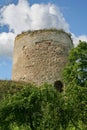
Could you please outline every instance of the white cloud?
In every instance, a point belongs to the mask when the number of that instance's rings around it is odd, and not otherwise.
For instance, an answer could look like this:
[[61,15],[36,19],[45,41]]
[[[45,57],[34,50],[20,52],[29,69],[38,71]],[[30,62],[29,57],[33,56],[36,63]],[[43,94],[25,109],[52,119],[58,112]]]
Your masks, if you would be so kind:
[[12,33],[11,32],[7,33],[3,32],[4,33],[0,33],[0,56],[10,57],[11,59],[13,51],[13,46],[15,35]]
[[30,30],[34,30],[46,28],[52,28],[63,29],[67,32],[69,32],[69,25],[65,20],[63,15],[60,11],[59,8],[52,4],[32,4],[34,5],[30,6],[27,0],[19,0],[19,1],[17,5],[13,4],[10,4],[0,9],[0,26],[2,26],[7,25],[9,29],[9,33],[6,33],[4,32],[0,34],[0,55],[10,57],[12,56],[13,46],[14,37],[18,34],[22,32],[23,31]]
[[[59,8],[52,4],[34,4],[30,6],[27,0],[19,0],[19,1],[17,5],[13,4],[10,4],[0,9],[0,26],[8,25],[9,29],[9,32],[7,33],[4,32],[0,34],[0,57],[1,55],[3,56],[12,57],[13,48],[13,44],[15,36],[23,31],[30,30],[34,30],[46,28],[52,28],[63,29],[67,32],[69,32],[69,25],[66,21],[62,13],[61,13]],[[74,34],[72,35],[75,46],[77,45],[79,40],[86,40],[87,42],[87,36],[82,36],[76,37]]]
[[79,44],[79,40],[84,41],[86,41],[87,43],[87,36],[86,35],[82,35],[77,37],[73,34],[72,35],[73,42],[75,47]]
[[46,4],[48,5],[42,4],[33,4],[31,7],[29,4],[27,1],[28,0],[19,0],[19,3],[17,5],[11,4],[2,8],[0,12],[1,12],[1,15],[0,22],[2,25],[6,25],[6,23],[9,27],[10,31],[13,30],[15,34],[21,33],[21,31],[29,30],[33,30],[47,28],[52,28],[52,27],[54,28],[63,29],[68,32],[69,30],[69,26],[67,22],[65,20],[62,13],[60,12],[59,8],[52,4]]

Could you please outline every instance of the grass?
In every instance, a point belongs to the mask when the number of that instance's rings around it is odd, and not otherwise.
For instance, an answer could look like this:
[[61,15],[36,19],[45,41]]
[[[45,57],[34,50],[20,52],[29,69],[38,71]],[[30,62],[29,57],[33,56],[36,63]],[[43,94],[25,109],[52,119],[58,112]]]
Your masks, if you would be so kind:
[[28,83],[22,82],[17,82],[9,80],[0,80],[0,100],[7,96],[9,94],[14,95],[12,94],[16,93],[21,90],[24,86],[24,85],[28,85]]
[[62,29],[59,29],[59,30],[55,28],[51,28],[49,29],[45,29],[35,30],[31,30],[25,31],[20,34],[17,35],[16,40],[22,37],[22,36],[30,34],[33,35],[37,33],[48,32],[53,31],[51,32],[63,33],[67,34],[71,39],[71,34],[66,32]]

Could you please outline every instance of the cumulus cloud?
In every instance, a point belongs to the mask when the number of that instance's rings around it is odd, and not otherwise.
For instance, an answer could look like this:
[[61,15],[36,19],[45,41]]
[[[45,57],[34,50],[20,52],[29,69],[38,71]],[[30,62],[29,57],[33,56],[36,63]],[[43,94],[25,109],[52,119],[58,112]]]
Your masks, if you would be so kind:
[[72,34],[72,37],[75,48],[79,43],[79,40],[84,41],[86,41],[87,43],[87,36],[85,35],[83,35],[76,37],[75,34]]
[[17,5],[13,4],[10,4],[1,8],[0,11],[0,26],[2,26],[7,25],[8,27],[9,32],[7,33],[4,32],[0,34],[0,55],[4,55],[10,57],[11,57],[13,49],[13,44],[14,38],[15,36],[23,31],[30,30],[34,30],[48,28],[52,28],[63,29],[67,32],[69,32],[69,25],[66,21],[63,15],[60,11],[59,8],[52,4],[34,4],[30,6],[27,0],[19,0],[18,4]]
[[15,36],[16,35],[10,32],[8,33],[2,32],[4,33],[0,33],[0,56],[3,56],[11,58],[12,57],[13,49],[13,45]]
[[[13,44],[15,36],[23,31],[30,30],[34,30],[48,28],[53,28],[62,29],[66,31],[66,32],[70,32],[69,29],[69,25],[66,21],[62,13],[59,8],[60,7],[57,7],[53,4],[37,4],[29,5],[28,1],[26,0],[19,0],[18,4],[17,5],[13,4],[10,4],[1,8],[0,11],[0,26],[2,26],[7,25],[8,27],[9,32],[7,33],[4,32],[0,34],[0,55],[10,57],[12,56],[13,48]],[[87,40],[87,37],[85,36],[76,37],[73,33],[73,37],[75,45],[76,46],[79,40]]]
[[13,4],[10,4],[0,9],[0,26],[8,25],[9,33],[6,33],[4,32],[0,34],[0,55],[4,55],[10,57],[12,56],[13,47],[13,43],[15,36],[23,31],[30,30],[34,30],[48,28],[52,28],[63,29],[67,32],[69,32],[69,25],[64,18],[63,14],[60,12],[59,8],[52,4],[33,4],[31,7],[29,4],[27,0],[19,0],[19,1],[17,5]]
[[15,33],[17,34],[22,32],[21,31],[29,30],[33,30],[47,28],[54,28],[63,29],[68,32],[69,30],[69,26],[67,22],[65,20],[62,13],[60,12],[59,8],[52,4],[46,4],[48,5],[42,4],[33,4],[31,7],[29,4],[27,0],[19,0],[19,3],[17,5],[11,4],[2,8],[1,11],[1,15],[0,22],[2,25],[6,25],[6,23],[9,27],[10,32],[11,30]]

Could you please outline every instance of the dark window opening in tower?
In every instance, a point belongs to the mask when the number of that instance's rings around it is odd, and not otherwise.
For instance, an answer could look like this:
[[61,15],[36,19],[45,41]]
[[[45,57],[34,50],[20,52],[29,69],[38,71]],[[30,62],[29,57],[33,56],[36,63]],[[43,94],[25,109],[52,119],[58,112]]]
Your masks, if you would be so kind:
[[55,87],[57,91],[62,92],[63,90],[63,83],[59,80],[54,82],[54,87]]

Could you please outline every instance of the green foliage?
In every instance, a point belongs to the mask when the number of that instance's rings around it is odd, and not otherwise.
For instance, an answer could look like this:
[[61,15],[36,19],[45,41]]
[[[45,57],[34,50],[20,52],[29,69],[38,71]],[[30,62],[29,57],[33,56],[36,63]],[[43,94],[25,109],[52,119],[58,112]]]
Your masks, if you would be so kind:
[[5,99],[8,94],[12,95],[21,90],[24,86],[25,85],[27,85],[27,83],[21,82],[17,82],[4,80],[0,80],[0,99],[1,101],[4,97]]
[[75,128],[76,126],[76,130],[86,130],[87,128],[87,88],[85,87],[78,86],[75,84],[68,84],[68,87],[67,85],[65,90],[66,96],[66,101],[65,101],[68,112],[68,117],[69,115],[71,123]]
[[80,41],[79,45],[71,51],[69,57],[69,61],[63,72],[63,78],[65,83],[66,89],[65,87],[66,101],[66,105],[68,110],[68,114],[70,112],[69,116],[70,116],[71,123],[75,126],[77,130],[86,130],[87,128],[87,44],[86,42],[82,42]]
[[[87,123],[87,116],[86,112],[87,108],[87,97],[86,88],[81,87],[81,90],[75,86],[70,88],[67,87],[66,91],[61,93],[58,92],[53,86],[45,84],[46,85],[42,86],[39,88],[35,86],[28,84],[24,84],[22,83],[23,88],[17,91],[13,95],[8,93],[6,97],[1,100],[0,105],[0,130],[45,130],[69,130],[86,130],[87,128],[86,121]],[[83,102],[83,99],[85,99],[85,102]],[[81,124],[84,124],[84,129],[83,129],[83,125]],[[15,85],[16,85],[17,88],[17,82]],[[70,90],[70,89],[72,89],[71,93]],[[15,82],[11,83],[14,84],[14,83]]]
[[82,42],[80,41],[79,45],[71,51],[69,56],[69,60],[68,64],[64,70],[63,74],[64,76],[64,80],[66,84],[66,85],[71,83],[71,85],[73,81],[74,83],[83,87],[87,86],[87,44],[86,42]]
[[[9,129],[7,130],[13,129],[15,123],[18,128],[23,127],[21,126],[25,127],[25,125],[27,130],[27,128],[30,130],[36,130],[53,129],[51,130],[58,128],[58,129],[62,128],[62,124],[64,124],[63,121],[64,123],[63,117],[61,121],[60,119],[62,112],[62,103],[64,102],[60,93],[55,90],[52,86],[48,85],[43,86],[40,88],[35,87],[37,86],[29,85],[25,85],[25,87],[20,91],[14,94],[13,96],[11,95],[7,97],[0,102],[0,122],[1,130],[4,130]],[[63,127],[65,127],[64,125]]]

